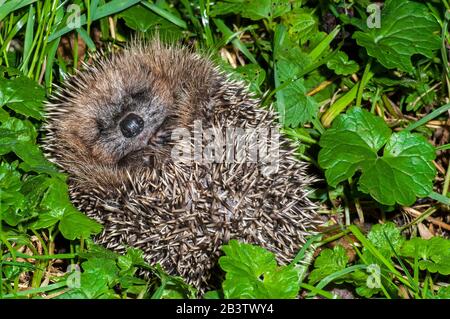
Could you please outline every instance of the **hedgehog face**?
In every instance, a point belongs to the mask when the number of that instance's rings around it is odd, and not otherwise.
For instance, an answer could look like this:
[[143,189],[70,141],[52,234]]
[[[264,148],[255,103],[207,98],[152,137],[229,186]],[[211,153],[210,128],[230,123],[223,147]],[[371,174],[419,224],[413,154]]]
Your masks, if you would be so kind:
[[110,168],[152,167],[157,163],[170,159],[171,149],[170,137],[173,129],[189,127],[195,120],[202,117],[205,110],[210,111],[216,102],[211,96],[219,89],[220,77],[209,61],[187,51],[167,49],[156,42],[145,48],[132,48],[103,60],[81,72],[67,81],[61,91],[54,95],[47,107],[49,140],[46,148],[50,151],[50,155],[59,166],[75,175],[86,171],[93,172],[97,169]]
[[130,93],[121,97],[116,102],[112,101],[96,108],[95,121],[95,128],[97,133],[92,145],[92,155],[99,159],[122,165],[127,162],[126,160],[131,157],[141,157],[144,163],[148,161],[148,157],[153,152],[157,152],[164,147],[168,135],[164,127],[167,121],[168,115],[168,109],[163,100],[149,90],[142,90]]
[[89,88],[89,94],[78,95],[62,106],[67,109],[56,117],[52,124],[60,142],[65,142],[57,145],[59,153],[70,158],[70,163],[75,163],[84,159],[93,164],[125,167],[132,166],[151,166],[151,160],[155,155],[166,154],[169,148],[168,141],[170,137],[169,124],[173,123],[173,115],[176,102],[165,78],[151,71],[148,66],[139,61],[118,68],[105,70],[98,70],[96,75],[83,78]]

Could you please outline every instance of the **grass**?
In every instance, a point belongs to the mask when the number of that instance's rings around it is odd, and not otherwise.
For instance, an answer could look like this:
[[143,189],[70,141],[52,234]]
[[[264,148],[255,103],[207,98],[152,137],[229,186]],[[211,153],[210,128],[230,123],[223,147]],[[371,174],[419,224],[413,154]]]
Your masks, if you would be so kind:
[[[158,266],[145,264],[139,251],[129,250],[126,255],[120,256],[96,246],[89,240],[98,228],[73,209],[68,199],[64,176],[45,160],[38,146],[43,115],[42,101],[65,77],[83,68],[82,63],[92,63],[92,54],[119,50],[136,35],[146,38],[157,33],[164,39],[189,45],[212,54],[222,66],[237,78],[247,81],[252,91],[261,98],[263,108],[272,105],[279,113],[284,133],[299,144],[299,157],[309,163],[323,180],[310,196],[320,204],[328,226],[320,238],[314,238],[300,252],[292,265],[301,275],[302,281],[294,283],[299,295],[309,298],[319,295],[325,298],[337,298],[333,287],[342,286],[357,297],[408,298],[450,298],[448,267],[438,261],[450,258],[445,251],[440,255],[439,250],[448,248],[450,192],[449,133],[450,88],[448,59],[450,6],[447,0],[426,2],[401,0],[402,8],[382,8],[381,31],[366,27],[368,1],[306,1],[302,6],[294,1],[240,1],[176,0],[84,0],[63,2],[54,0],[0,1],[0,298],[155,298],[194,297],[196,292],[179,278],[169,276]],[[415,145],[421,146],[410,154],[418,165],[400,164],[395,167],[406,175],[417,176],[418,171],[427,170],[431,173],[421,181],[393,183],[395,176],[384,169],[373,175],[369,186],[362,187],[365,177],[376,164],[361,165],[356,172],[333,172],[331,168],[338,160],[351,161],[351,127],[362,127],[371,122],[372,136],[385,140],[406,136],[411,144],[398,144],[398,149],[404,151]],[[423,27],[403,35],[411,40],[408,53],[393,50],[406,46],[400,40],[388,37],[388,28],[402,33],[411,22]],[[368,287],[371,265],[379,267],[380,287]],[[329,160],[324,154],[332,146],[325,141],[338,135],[340,145]],[[155,276],[149,282],[137,276],[138,268],[149,269]],[[389,15],[401,17],[409,11],[417,12],[414,18],[398,19],[389,27]],[[383,144],[377,149],[367,149],[380,159],[389,147]],[[224,288],[208,297],[229,296],[231,292]],[[382,39],[384,46],[373,49],[372,37]],[[249,275],[249,280],[257,297],[257,280]],[[358,117],[351,112],[360,107],[368,112]],[[274,291],[268,291],[270,297],[287,297]],[[401,195],[409,191],[413,192],[413,201]],[[66,271],[69,264],[78,265],[76,271]],[[367,138],[364,132],[355,129],[358,136]],[[414,259],[409,251],[415,249],[418,255]],[[353,124],[338,124],[355,119]],[[93,277],[100,279],[88,285]]]

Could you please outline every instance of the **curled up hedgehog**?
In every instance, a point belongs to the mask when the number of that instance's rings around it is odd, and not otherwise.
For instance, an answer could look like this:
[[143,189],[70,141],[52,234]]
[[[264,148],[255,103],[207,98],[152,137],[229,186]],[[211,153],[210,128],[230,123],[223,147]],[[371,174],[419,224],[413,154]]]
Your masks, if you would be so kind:
[[157,40],[147,44],[134,45],[98,62],[68,79],[61,89],[50,97],[47,107],[46,139],[43,144],[50,159],[69,174],[70,197],[76,207],[102,224],[105,230],[95,239],[98,243],[122,253],[128,246],[143,249],[147,262],[160,264],[168,273],[181,276],[189,283],[202,290],[211,287],[213,271],[221,254],[221,246],[232,239],[259,245],[273,252],[281,264],[288,264],[298,252],[308,235],[313,234],[321,222],[314,204],[307,198],[308,187],[314,179],[306,173],[306,165],[295,158],[295,148],[280,134],[274,112],[259,107],[260,101],[249,93],[244,83],[234,81],[208,58],[189,49],[166,45]]

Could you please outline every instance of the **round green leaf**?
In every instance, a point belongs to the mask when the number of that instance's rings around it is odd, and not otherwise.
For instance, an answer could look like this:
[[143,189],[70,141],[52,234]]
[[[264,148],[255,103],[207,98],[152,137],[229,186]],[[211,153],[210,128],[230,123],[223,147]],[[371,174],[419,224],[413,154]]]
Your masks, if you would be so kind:
[[433,55],[433,51],[439,49],[441,45],[441,41],[438,33],[440,28],[438,23],[429,10],[426,4],[418,2],[394,0],[387,0],[381,13],[380,21],[381,23],[380,28],[374,28],[368,29],[364,32],[359,31],[354,33],[353,38],[357,40],[358,45],[365,47],[369,55],[376,58],[382,65],[389,69],[396,68],[408,72],[413,72],[413,66],[411,62],[411,57],[415,54],[420,54],[431,58]]
[[45,90],[34,81],[22,76],[7,80],[9,79],[0,78],[0,106],[6,105],[18,113],[38,119],[43,119],[42,103],[45,97]]
[[[362,172],[359,184],[360,190],[369,194],[380,203],[387,205],[398,203],[404,205],[411,205],[415,200],[417,196],[427,196],[432,190],[432,184],[435,174],[435,169],[431,161],[435,158],[435,150],[423,136],[405,131],[391,135],[391,131],[382,119],[360,108],[354,108],[341,115],[334,122],[332,127],[323,134],[320,141],[319,164],[326,170],[325,175],[329,184],[334,187],[339,183],[353,176],[358,169]],[[379,152],[386,143],[383,156],[378,156]]]

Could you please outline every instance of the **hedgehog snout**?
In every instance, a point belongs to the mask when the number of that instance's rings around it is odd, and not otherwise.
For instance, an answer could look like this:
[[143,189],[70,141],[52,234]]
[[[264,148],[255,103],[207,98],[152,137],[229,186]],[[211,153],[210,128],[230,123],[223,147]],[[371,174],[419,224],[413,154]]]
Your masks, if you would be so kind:
[[128,138],[132,138],[137,136],[143,131],[144,127],[144,120],[138,115],[134,113],[130,113],[122,119],[119,124],[122,133],[124,137]]

